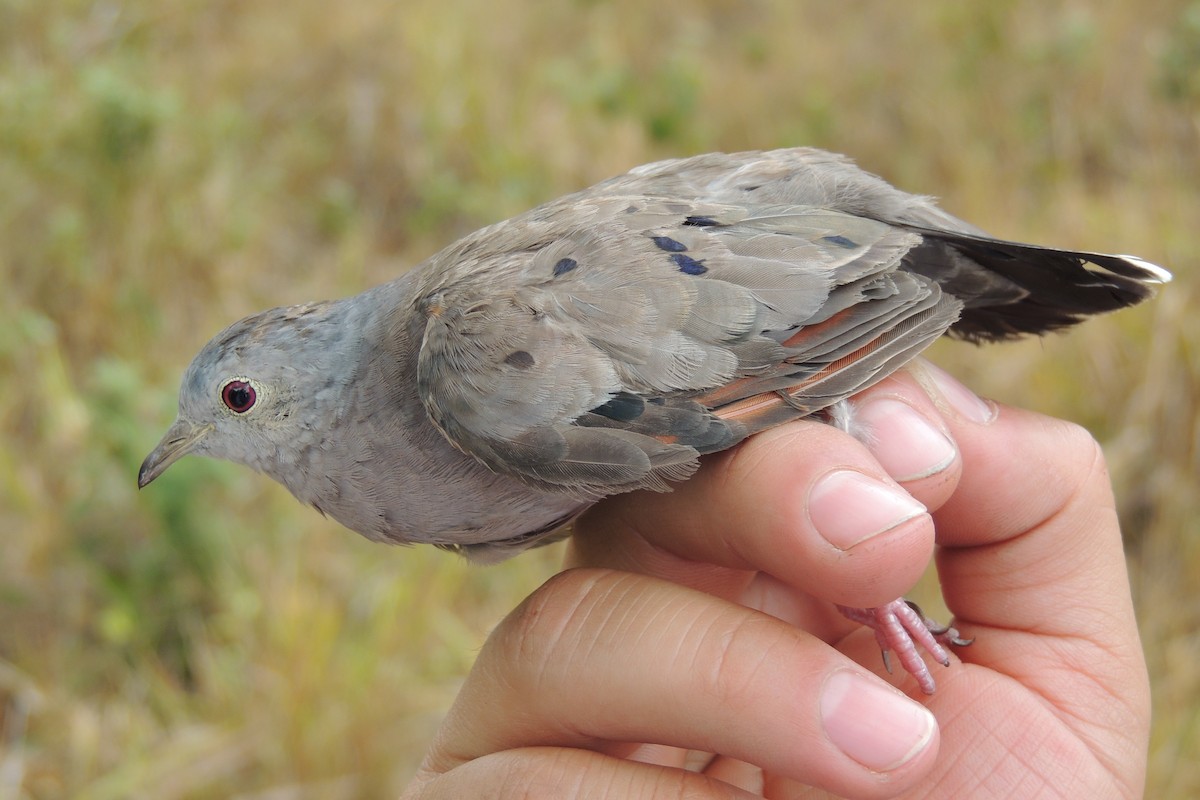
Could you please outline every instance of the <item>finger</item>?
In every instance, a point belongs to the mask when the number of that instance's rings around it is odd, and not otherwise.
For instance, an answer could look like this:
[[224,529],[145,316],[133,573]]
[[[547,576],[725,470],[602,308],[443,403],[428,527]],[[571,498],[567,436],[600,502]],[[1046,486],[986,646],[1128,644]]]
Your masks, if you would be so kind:
[[445,773],[422,773],[400,800],[458,800],[482,797],[519,800],[531,798],[572,798],[576,800],[659,800],[664,797],[685,797],[700,800],[745,800],[762,796],[747,792],[715,776],[626,760],[587,750],[551,747],[529,747],[489,754],[463,764]]
[[[1080,428],[1006,407],[987,436],[963,445],[970,463],[987,453],[990,463],[943,509],[948,542],[963,544],[947,549],[940,562],[944,595],[955,616],[1004,631],[1004,636],[1054,637],[1056,644],[1090,642],[1105,651],[1091,654],[1107,663],[1119,655],[1141,659],[1115,507],[1102,454],[1093,439]],[[1009,460],[998,457],[996,440],[1021,441],[1009,451]],[[1044,429],[1050,435],[1016,438],[1019,431],[1033,427]],[[992,646],[1005,647],[1002,635],[989,636],[979,655]],[[988,485],[994,494],[983,499]],[[1008,482],[997,491],[996,481]],[[966,513],[973,503],[974,515]],[[1061,653],[1046,653],[1057,659]]]
[[709,458],[697,475],[664,494],[644,492],[612,498],[595,506],[577,522],[573,551],[578,563],[647,572],[730,598],[740,596],[755,571],[767,572],[789,587],[799,587],[824,600],[854,606],[875,606],[895,599],[913,586],[932,556],[933,525],[923,506],[900,487],[861,443],[832,427],[813,421],[800,421],[758,434],[731,451]]
[[[1061,662],[1064,644],[1073,641],[1092,657],[1115,667],[1117,680],[1127,680],[1142,664],[1111,484],[1100,448],[1092,436],[1079,426],[1021,410],[983,402],[942,370],[920,362],[896,380],[924,390],[959,451],[962,467],[952,493],[941,503],[931,501],[938,530],[940,579],[944,596],[959,623],[993,627],[998,630],[979,636],[975,646],[958,652],[965,660],[997,664],[1018,646],[1012,639],[1041,635],[1042,658]],[[1022,683],[1048,675],[1041,660],[1028,651],[1022,659],[1010,659]],[[1109,650],[1129,656],[1114,659]]]
[[764,614],[663,581],[612,571],[577,570],[559,574],[508,617],[490,638],[428,756],[425,769],[441,774],[486,754],[536,745],[597,749],[612,741],[652,742],[722,754],[792,778],[854,796],[883,796],[911,783],[930,767],[937,745],[936,725],[928,711],[812,637]]
[[[952,702],[957,694],[974,698],[961,720],[992,718],[992,736],[1028,745],[1012,749],[1033,764],[1046,752],[1058,753],[1058,760],[1075,765],[1069,778],[1084,787],[1092,779],[1122,782],[1132,795],[1141,790],[1145,743],[1149,728],[1149,686],[1134,618],[1119,527],[1103,455],[1093,438],[1080,427],[1013,408],[984,404],[946,374],[929,366],[920,378],[944,413],[963,460],[963,477],[952,497],[934,514],[939,528],[939,576],[945,598],[964,634],[977,637],[973,646],[958,651],[964,662],[987,665],[990,671],[964,669],[947,678],[938,700]],[[1017,684],[1040,695],[1040,703],[1026,703],[1019,714],[1013,701]],[[1057,778],[1063,794],[1084,795]],[[1027,739],[1030,730],[1040,732],[1034,742]],[[971,755],[957,752],[949,760]]]
[[953,494],[962,472],[962,462],[949,425],[943,417],[950,410],[939,404],[940,397],[923,385],[925,362],[919,360],[852,398],[852,433],[861,440],[888,475],[930,510],[938,508]]
[[[956,613],[976,623],[1061,636],[1087,636],[1098,616],[1106,619],[1104,629],[1122,637],[1134,629],[1121,540],[1112,492],[1103,454],[1095,440],[1080,426],[1009,407],[998,407],[996,416],[985,425],[948,417],[965,463],[964,475],[953,496],[936,513],[940,541],[945,547],[939,560],[944,594]],[[940,386],[953,380],[943,374],[931,373]]]
[[703,774],[751,793],[755,797],[763,797],[764,774],[761,768],[753,764],[717,754],[656,744],[642,744],[619,742],[597,748],[608,755],[659,766],[676,768]]

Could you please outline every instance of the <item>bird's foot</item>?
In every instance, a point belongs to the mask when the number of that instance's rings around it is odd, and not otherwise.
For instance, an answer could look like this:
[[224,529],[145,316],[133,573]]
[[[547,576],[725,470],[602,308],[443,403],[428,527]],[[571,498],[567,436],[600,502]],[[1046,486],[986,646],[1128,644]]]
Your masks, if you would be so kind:
[[965,646],[971,644],[972,639],[962,639],[955,628],[941,625],[926,617],[916,604],[899,598],[883,606],[867,609],[837,606],[838,610],[849,619],[872,629],[881,648],[885,667],[891,672],[890,653],[894,652],[901,665],[913,676],[924,693],[933,695],[936,684],[925,662],[917,650],[923,649],[944,666],[949,666],[949,655],[944,645]]

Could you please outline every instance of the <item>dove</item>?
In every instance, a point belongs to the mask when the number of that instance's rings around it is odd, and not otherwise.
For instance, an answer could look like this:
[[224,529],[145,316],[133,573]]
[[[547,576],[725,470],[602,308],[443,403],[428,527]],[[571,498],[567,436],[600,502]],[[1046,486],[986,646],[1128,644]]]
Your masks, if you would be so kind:
[[[1056,249],[999,240],[941,210],[931,198],[903,192],[842,156],[809,147],[771,151],[715,153],[649,164],[465,236],[395,280],[347,298],[271,309],[231,324],[200,349],[181,380],[178,417],[141,466],[137,483],[143,488],[186,453],[226,459],[267,474],[303,502],[372,540],[391,543],[430,543],[486,564],[557,538],[572,519],[605,496],[641,489],[664,491],[695,473],[700,455],[730,448],[757,432],[808,415],[847,420],[847,398],[899,369],[944,333],[977,343],[1051,332],[1146,299],[1171,273],[1138,257]],[[874,628],[886,659],[891,650],[927,694],[936,687],[918,647],[948,666],[945,644],[967,643],[901,599],[878,608],[841,610],[849,618]]]

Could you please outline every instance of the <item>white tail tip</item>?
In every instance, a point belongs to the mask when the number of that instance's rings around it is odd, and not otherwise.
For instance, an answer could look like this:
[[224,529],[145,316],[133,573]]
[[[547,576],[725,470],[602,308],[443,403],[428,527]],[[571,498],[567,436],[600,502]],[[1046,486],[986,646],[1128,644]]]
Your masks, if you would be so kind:
[[1124,254],[1114,256],[1123,259],[1136,267],[1143,269],[1152,276],[1150,280],[1157,283],[1168,283],[1174,278],[1171,272],[1160,266],[1135,256]]

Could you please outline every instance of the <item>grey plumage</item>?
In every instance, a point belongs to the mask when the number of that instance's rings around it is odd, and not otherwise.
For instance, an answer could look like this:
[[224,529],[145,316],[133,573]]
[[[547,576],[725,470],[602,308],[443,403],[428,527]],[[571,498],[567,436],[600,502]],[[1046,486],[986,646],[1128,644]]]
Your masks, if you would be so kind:
[[[838,156],[810,148],[706,156],[647,165],[466,236],[397,280],[347,299],[267,311],[233,324],[205,346],[189,367],[181,388],[179,419],[142,466],[138,482],[144,486],[186,451],[228,459],[265,471],[298,497],[373,540],[429,542],[489,561],[532,545],[603,496],[640,488],[663,490],[694,472],[699,454],[730,447],[758,430],[828,407],[891,373],[945,332],[981,342],[1062,328],[1087,316],[1138,303],[1169,274],[1137,258],[1048,249],[998,240],[938,209],[930,199],[903,193]],[[235,412],[227,400],[252,394],[250,408]]]

